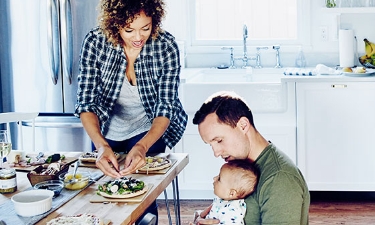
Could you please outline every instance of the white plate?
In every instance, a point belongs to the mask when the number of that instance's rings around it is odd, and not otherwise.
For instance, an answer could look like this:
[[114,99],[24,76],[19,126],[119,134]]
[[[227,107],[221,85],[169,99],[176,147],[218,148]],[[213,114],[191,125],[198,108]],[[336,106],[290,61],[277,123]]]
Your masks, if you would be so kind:
[[375,74],[375,72],[373,71],[368,71],[365,73],[361,73],[347,72],[343,72],[343,74],[347,76],[358,77],[362,77],[371,76]]

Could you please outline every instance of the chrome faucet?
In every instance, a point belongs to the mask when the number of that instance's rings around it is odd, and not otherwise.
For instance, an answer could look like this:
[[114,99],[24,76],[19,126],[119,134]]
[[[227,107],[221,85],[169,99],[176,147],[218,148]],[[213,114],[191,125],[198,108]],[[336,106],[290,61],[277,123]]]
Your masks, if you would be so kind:
[[243,29],[243,68],[247,66],[248,57],[247,56],[247,48],[246,43],[247,45],[246,41],[248,37],[248,32],[246,24],[244,24]]
[[232,47],[223,47],[220,49],[225,50],[229,49],[230,51],[230,62],[229,69],[234,69],[236,68],[234,64],[234,56],[233,52],[234,48]]
[[261,62],[260,51],[261,50],[263,49],[266,50],[269,48],[267,47],[256,47],[257,52],[256,55],[256,64],[255,68],[262,68]]
[[244,24],[243,29],[243,57],[241,58],[235,58],[237,59],[241,59],[243,61],[243,65],[242,68],[246,68],[250,66],[248,66],[248,61],[251,60],[256,60],[256,57],[250,57],[249,59],[247,51],[247,45],[246,41],[248,37],[248,30],[246,24]]
[[280,55],[279,48],[280,50],[280,45],[275,45],[274,44],[273,49],[276,50],[276,64],[275,68],[282,68],[281,64],[280,63]]

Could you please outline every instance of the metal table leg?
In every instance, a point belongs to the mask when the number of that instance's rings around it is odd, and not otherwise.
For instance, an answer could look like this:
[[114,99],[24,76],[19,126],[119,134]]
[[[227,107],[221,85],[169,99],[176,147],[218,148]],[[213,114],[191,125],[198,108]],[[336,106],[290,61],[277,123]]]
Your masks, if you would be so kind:
[[178,184],[178,176],[176,176],[176,178],[172,181],[173,193],[174,202],[174,206],[176,221],[176,225],[180,225],[181,224],[180,211],[179,191]]
[[167,191],[165,189],[164,191],[165,201],[167,212],[169,223],[171,225],[172,225],[172,221],[169,207],[169,200],[167,195]]

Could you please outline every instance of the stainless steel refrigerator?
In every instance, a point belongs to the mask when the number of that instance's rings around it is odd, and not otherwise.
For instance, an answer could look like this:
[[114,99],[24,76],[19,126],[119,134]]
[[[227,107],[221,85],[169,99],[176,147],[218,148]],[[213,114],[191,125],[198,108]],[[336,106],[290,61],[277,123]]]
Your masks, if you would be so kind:
[[[98,8],[99,0],[0,0],[0,66],[3,112],[40,112],[36,122],[36,151],[91,151],[90,141],[83,128],[79,119],[73,116],[74,108],[76,101],[77,79],[80,50],[83,38],[92,27],[97,26]],[[31,129],[26,123],[22,133],[26,138]],[[12,140],[13,144],[17,149],[18,140]],[[15,133],[12,137],[18,137]]]

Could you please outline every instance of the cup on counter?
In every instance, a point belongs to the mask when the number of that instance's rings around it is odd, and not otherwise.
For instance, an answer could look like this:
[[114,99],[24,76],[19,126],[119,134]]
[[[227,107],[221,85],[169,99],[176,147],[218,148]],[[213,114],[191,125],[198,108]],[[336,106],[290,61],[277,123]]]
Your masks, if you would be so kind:
[[16,164],[20,162],[21,160],[25,160],[25,151],[19,150],[11,150],[9,154],[6,157],[8,163],[11,164],[15,163]]

